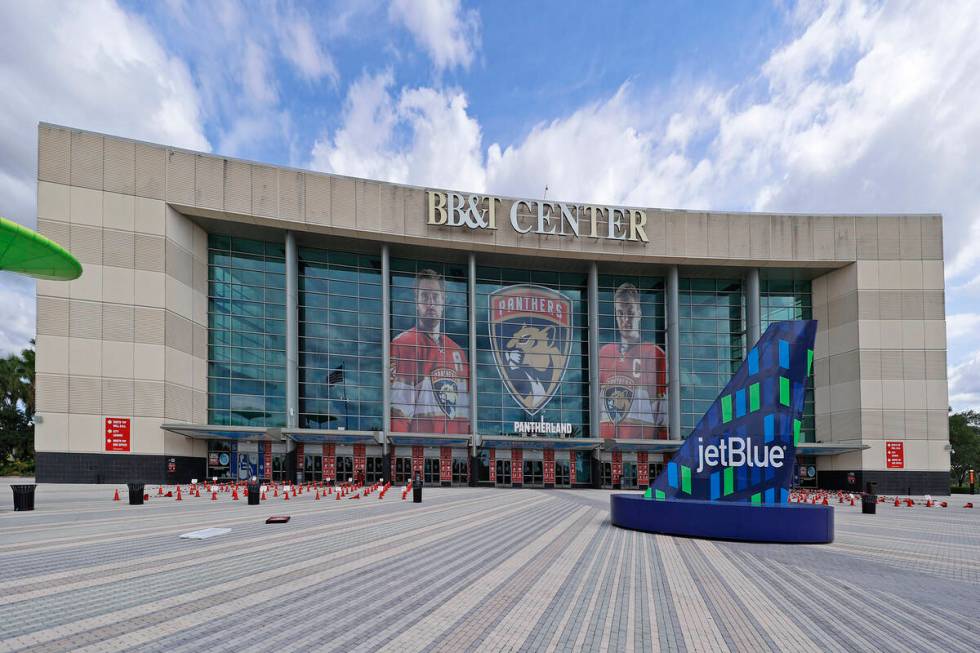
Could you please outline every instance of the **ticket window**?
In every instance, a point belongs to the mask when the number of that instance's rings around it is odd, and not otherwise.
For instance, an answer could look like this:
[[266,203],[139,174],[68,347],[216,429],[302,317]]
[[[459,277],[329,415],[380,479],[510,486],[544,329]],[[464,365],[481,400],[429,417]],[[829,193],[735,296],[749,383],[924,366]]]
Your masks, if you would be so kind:
[[469,483],[469,466],[467,458],[453,458],[452,465],[452,483],[455,485],[464,485]]
[[438,485],[440,482],[440,462],[439,458],[425,458],[423,471],[424,473],[423,479],[425,484],[433,484]]
[[395,483],[400,485],[405,484],[412,479],[412,459],[409,457],[398,457],[395,461]]
[[624,462],[621,480],[621,485],[622,489],[633,489],[637,488],[637,467],[636,463],[630,462]]
[[523,485],[526,487],[539,487],[543,486],[543,461],[539,460],[525,460],[523,463],[523,473],[524,481]]
[[557,460],[555,463],[555,487],[570,487],[570,464],[569,460]]
[[336,468],[336,480],[341,483],[347,483],[354,477],[353,456],[338,456],[335,458]]
[[499,486],[511,486],[512,482],[511,469],[511,460],[496,460],[496,484]]
[[601,473],[601,485],[604,487],[612,487],[612,466],[611,462],[602,462],[600,467]]
[[322,455],[316,455],[306,454],[304,457],[304,480],[318,482],[323,480],[322,463]]
[[379,482],[384,478],[385,474],[383,466],[383,457],[379,456],[370,456],[366,458],[366,464],[365,479],[367,484]]

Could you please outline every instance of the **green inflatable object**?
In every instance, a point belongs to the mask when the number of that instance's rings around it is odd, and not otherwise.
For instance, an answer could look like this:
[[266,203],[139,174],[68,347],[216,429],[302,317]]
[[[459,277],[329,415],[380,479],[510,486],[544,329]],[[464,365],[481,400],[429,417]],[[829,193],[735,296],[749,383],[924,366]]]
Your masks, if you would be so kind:
[[20,273],[38,279],[71,281],[82,275],[82,267],[72,254],[60,245],[36,232],[0,216],[0,270]]

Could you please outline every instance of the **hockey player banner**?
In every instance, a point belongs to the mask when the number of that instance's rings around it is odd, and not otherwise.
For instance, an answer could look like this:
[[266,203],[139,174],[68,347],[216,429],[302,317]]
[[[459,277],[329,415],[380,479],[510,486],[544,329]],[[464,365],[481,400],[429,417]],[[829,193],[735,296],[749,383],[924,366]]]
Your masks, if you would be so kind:
[[522,284],[498,289],[489,295],[489,333],[492,350],[499,375],[511,396],[529,415],[533,416],[544,408],[553,397],[560,386],[569,362],[571,343],[572,311],[571,301],[556,290],[536,285]]
[[393,273],[392,327],[397,334],[392,340],[390,376],[392,408],[391,427],[392,432],[464,434],[470,433],[470,421],[467,303],[466,282],[462,272],[445,265],[404,262],[405,266],[419,269]]
[[667,403],[666,354],[661,344],[665,335],[663,325],[663,291],[649,280],[637,278],[627,282],[619,278],[603,277],[600,281],[600,325],[604,327],[600,329],[599,377],[601,397],[600,432],[602,438],[653,439],[667,437]]

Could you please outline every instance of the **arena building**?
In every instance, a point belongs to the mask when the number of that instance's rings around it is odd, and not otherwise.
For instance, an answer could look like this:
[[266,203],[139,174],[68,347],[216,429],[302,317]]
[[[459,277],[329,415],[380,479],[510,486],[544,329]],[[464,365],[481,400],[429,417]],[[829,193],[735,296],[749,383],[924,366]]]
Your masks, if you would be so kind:
[[797,215],[670,210],[494,196],[386,183],[266,165],[44,124],[38,128],[38,231],[71,249],[85,269],[78,281],[37,283],[37,477],[40,482],[186,482],[192,478],[393,479],[399,484],[418,471],[428,484],[640,488],[648,485],[740,365],[747,349],[774,320],[817,319],[820,326],[797,459],[799,484],[858,490],[871,480],[884,492],[947,493],[949,463],[942,228],[940,215]]

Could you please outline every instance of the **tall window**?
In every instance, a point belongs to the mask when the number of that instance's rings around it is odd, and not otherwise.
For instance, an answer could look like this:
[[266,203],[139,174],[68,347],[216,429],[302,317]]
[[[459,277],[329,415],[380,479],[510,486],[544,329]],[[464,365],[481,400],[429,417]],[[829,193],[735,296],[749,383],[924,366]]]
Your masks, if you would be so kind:
[[380,257],[308,248],[299,248],[299,426],[305,428],[340,428],[350,430],[380,430],[382,426],[382,383],[385,376],[382,369],[382,286]]
[[667,438],[668,423],[665,301],[663,279],[615,275],[600,275],[598,312],[600,348],[599,354],[601,403],[600,432],[602,438]]
[[421,261],[393,259],[391,263],[391,367],[389,381],[391,385],[391,431],[396,432],[469,434],[470,430],[470,380],[467,266]]
[[588,437],[588,357],[586,295],[586,273],[548,272],[481,267],[477,269],[477,367],[479,431],[483,434]]
[[209,422],[213,424],[249,426],[285,426],[285,287],[284,245],[211,234],[209,238]]
[[740,281],[692,278],[679,280],[679,315],[681,398],[681,431],[684,438],[688,435],[739,367],[744,356],[744,338],[742,285]]
[[[788,275],[774,271],[760,279],[760,317],[762,333],[773,322],[784,320],[812,320],[812,285],[810,280],[794,280]],[[805,396],[804,412],[800,442],[813,442],[815,438],[814,393],[812,370]]]

